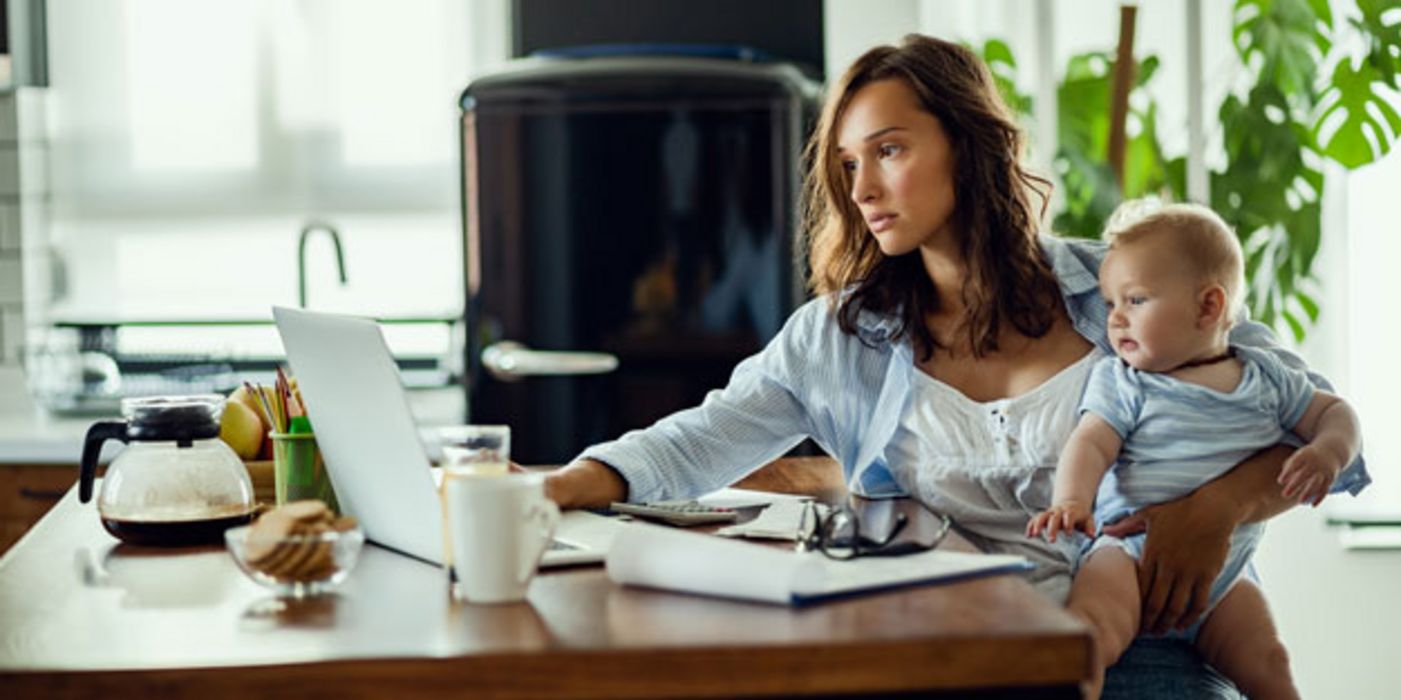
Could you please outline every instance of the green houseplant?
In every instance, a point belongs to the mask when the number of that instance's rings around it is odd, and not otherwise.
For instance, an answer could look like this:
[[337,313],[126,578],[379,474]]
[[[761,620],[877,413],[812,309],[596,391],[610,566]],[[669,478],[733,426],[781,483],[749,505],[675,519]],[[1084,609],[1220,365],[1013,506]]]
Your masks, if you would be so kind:
[[[1324,167],[1328,161],[1353,170],[1387,155],[1401,132],[1394,91],[1401,90],[1401,12],[1392,0],[1353,0],[1336,16],[1326,0],[1237,0],[1233,7],[1233,44],[1245,70],[1241,87],[1227,96],[1216,110],[1226,157],[1225,166],[1210,172],[1210,205],[1235,227],[1246,253],[1248,303],[1255,318],[1302,339],[1319,314],[1313,265],[1321,239],[1321,202],[1327,183]],[[1059,145],[1053,162],[1063,185],[1064,205],[1052,225],[1061,234],[1097,238],[1109,214],[1122,199],[1152,194],[1179,201],[1185,198],[1185,158],[1167,158],[1157,139],[1157,105],[1145,92],[1160,64],[1156,56],[1138,58],[1129,132],[1122,187],[1107,163],[1110,84],[1115,58],[1106,51],[1072,56],[1058,90]],[[1025,117],[1031,113],[1031,99],[1015,91],[1015,60],[1005,43],[993,40],[981,49],[1010,105]]]

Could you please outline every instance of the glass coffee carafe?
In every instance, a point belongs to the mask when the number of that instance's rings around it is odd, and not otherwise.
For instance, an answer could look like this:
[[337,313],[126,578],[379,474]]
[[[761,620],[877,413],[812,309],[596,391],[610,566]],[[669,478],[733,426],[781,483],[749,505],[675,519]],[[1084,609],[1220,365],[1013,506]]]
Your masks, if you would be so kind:
[[126,542],[139,545],[178,546],[221,543],[224,530],[250,521],[255,507],[252,485],[245,465],[219,435],[224,398],[215,394],[190,396],[133,398],[121,401],[122,421],[99,421],[88,430],[82,455],[79,494],[81,502],[90,502],[102,443],[111,438],[128,444],[108,466],[96,506],[106,531]]

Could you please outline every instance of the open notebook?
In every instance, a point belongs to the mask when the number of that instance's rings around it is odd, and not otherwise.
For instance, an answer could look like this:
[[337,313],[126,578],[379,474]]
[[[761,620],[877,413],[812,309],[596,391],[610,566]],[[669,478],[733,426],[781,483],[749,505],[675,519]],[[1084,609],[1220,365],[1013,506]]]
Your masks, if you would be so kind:
[[798,605],[865,592],[915,585],[947,582],[985,575],[1028,570],[1033,566],[1020,556],[980,554],[936,550],[896,557],[869,557],[839,562],[817,552],[799,552],[641,523],[631,523],[619,528],[606,560],[607,573],[614,582],[707,595],[781,604]]

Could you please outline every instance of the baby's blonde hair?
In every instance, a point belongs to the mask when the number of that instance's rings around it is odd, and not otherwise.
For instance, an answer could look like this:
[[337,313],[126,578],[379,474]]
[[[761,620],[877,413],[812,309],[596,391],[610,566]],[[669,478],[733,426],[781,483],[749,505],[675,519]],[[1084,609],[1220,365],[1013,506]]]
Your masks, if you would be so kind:
[[1225,293],[1227,313],[1223,316],[1223,327],[1230,328],[1243,307],[1244,275],[1243,253],[1235,233],[1218,214],[1207,207],[1195,204],[1164,203],[1154,197],[1126,201],[1111,215],[1104,234],[1111,250],[1145,240],[1150,237],[1171,236],[1180,257],[1196,272],[1200,283],[1221,285]]

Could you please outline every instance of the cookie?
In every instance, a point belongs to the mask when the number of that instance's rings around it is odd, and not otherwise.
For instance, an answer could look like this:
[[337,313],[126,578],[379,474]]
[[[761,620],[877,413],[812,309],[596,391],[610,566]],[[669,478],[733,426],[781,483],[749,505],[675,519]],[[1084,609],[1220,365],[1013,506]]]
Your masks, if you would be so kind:
[[333,516],[324,502],[317,500],[301,500],[287,503],[273,511],[280,512],[294,520],[303,522],[328,520]]
[[325,534],[334,531],[341,532],[353,529],[358,525],[353,517],[336,518],[322,501],[306,500],[288,503],[261,516],[250,530],[245,547],[245,558],[251,567],[279,580],[292,581],[310,581],[327,577],[336,570],[333,553],[333,543],[322,538]]
[[250,529],[245,546],[245,558],[251,563],[256,563],[264,560],[271,556],[294,527],[296,523],[284,514],[275,510],[261,516]]

